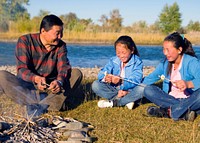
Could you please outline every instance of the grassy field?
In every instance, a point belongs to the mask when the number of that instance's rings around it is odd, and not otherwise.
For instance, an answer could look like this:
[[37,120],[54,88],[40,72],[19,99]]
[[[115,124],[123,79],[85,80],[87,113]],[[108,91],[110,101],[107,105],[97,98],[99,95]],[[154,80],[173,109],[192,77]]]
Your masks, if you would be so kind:
[[97,143],[162,143],[196,143],[200,141],[200,134],[199,123],[200,119],[198,117],[194,122],[180,121],[176,122],[171,119],[160,118],[146,117],[146,108],[150,105],[150,103],[142,105],[138,107],[133,110],[130,110],[124,107],[111,108],[103,109],[99,109],[97,106],[97,100],[84,103],[77,108],[73,110],[62,113],[63,116],[68,117],[72,117],[89,123],[95,126],[95,129],[89,134],[98,138]]
[[153,105],[152,103],[147,103],[143,102],[140,106],[135,107],[132,111],[125,107],[120,107],[101,109],[97,107],[98,98],[92,92],[89,87],[90,83],[87,82],[84,86],[88,85],[87,86],[84,91],[85,95],[83,104],[81,104],[74,109],[60,113],[61,116],[67,117],[71,117],[77,119],[81,121],[87,122],[95,126],[95,128],[90,134],[90,135],[98,138],[97,143],[195,143],[200,142],[200,119],[198,116],[194,122],[182,121],[173,121],[172,119],[148,117],[146,114],[146,110],[148,106]]

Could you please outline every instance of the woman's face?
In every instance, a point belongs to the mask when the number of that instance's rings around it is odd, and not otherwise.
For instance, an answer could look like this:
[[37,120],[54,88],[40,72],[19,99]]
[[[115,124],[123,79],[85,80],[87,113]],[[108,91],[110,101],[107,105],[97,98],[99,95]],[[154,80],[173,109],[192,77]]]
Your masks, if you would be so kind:
[[177,49],[174,47],[174,43],[170,41],[164,41],[163,44],[163,52],[169,62],[176,62],[181,56],[180,54],[182,50],[181,46],[179,49]]
[[116,46],[116,54],[118,58],[119,56],[119,58],[123,63],[127,63],[129,61],[131,54],[134,54],[132,53],[134,52],[129,49],[128,48],[125,44],[118,43]]

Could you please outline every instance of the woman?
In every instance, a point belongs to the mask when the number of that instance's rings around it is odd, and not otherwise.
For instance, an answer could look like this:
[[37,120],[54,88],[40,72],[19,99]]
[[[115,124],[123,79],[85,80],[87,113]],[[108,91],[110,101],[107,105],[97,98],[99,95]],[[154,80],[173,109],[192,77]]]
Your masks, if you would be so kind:
[[139,85],[136,89],[136,85],[140,84],[143,76],[143,65],[142,61],[139,57],[139,54],[136,46],[134,42],[131,37],[127,36],[120,36],[116,41],[114,45],[115,47],[116,52],[116,56],[112,57],[108,63],[101,70],[98,75],[98,80],[94,81],[92,85],[92,88],[95,93],[101,97],[108,99],[106,100],[100,100],[98,103],[98,107],[102,108],[118,106],[123,106],[127,105],[128,109],[132,109],[134,104],[134,101],[136,101],[142,98],[142,94],[134,94],[137,93],[142,93],[138,91],[141,91]]
[[[162,117],[170,117],[176,120],[182,119],[192,121],[194,120],[196,115],[200,110],[200,62],[196,57],[191,44],[188,40],[178,33],[176,32],[169,35],[164,39],[163,46],[163,52],[166,57],[166,59],[157,66],[155,70],[151,74],[144,78],[143,84],[147,84],[144,90],[144,96],[158,106],[150,106],[147,110],[147,114],[151,116]],[[148,85],[154,83],[160,79],[161,77],[163,81],[163,86],[161,90],[158,86],[152,85]]]

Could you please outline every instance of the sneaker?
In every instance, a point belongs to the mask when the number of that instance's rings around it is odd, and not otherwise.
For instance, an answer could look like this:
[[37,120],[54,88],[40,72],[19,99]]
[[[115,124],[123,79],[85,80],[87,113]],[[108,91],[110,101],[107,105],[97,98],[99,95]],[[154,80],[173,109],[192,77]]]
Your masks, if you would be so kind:
[[134,105],[134,102],[131,102],[125,105],[128,109],[132,110]]
[[148,116],[155,117],[162,117],[169,118],[168,111],[167,109],[162,108],[154,106],[150,106],[149,108],[148,106],[147,112]]
[[188,111],[184,116],[184,118],[183,119],[187,121],[193,122],[194,121],[196,117],[196,113],[193,111]]
[[101,108],[112,108],[113,106],[113,101],[105,100],[102,100],[98,101],[98,107]]

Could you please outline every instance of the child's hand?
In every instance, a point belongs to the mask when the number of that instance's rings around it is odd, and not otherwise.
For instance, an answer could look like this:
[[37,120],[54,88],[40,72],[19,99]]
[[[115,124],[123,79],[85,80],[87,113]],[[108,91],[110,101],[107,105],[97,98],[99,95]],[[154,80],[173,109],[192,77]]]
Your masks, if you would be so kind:
[[128,91],[120,90],[119,89],[117,97],[121,98],[122,97],[127,95],[128,93]]
[[117,84],[121,83],[121,81],[120,77],[112,75],[112,83]]
[[187,87],[187,83],[183,80],[178,80],[174,82],[173,82],[177,88],[181,91],[184,91]]
[[112,76],[114,75],[110,74],[106,74],[105,77],[105,82],[110,83],[112,82]]

